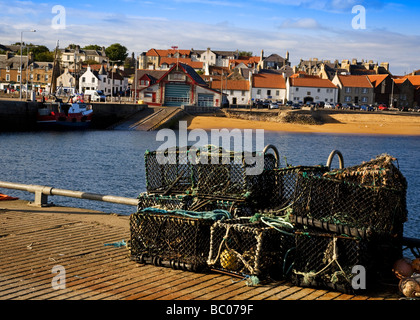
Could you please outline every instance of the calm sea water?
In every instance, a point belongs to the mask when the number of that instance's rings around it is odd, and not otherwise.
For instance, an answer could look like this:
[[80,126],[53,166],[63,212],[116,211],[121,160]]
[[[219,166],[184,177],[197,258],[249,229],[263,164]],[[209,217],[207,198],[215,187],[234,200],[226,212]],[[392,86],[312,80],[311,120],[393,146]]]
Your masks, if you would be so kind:
[[[144,154],[147,149],[155,150],[164,142],[156,141],[156,132],[128,131],[84,131],[82,132],[36,132],[0,133],[0,154],[1,180],[20,183],[45,185],[57,188],[74,190],[136,198],[140,192],[145,192]],[[420,152],[420,137],[407,136],[372,136],[337,134],[321,134],[264,132],[264,144],[274,144],[280,152],[282,167],[286,162],[293,165],[310,165],[325,164],[331,151],[337,149],[341,151],[344,157],[345,166],[356,165],[369,160],[384,152],[397,158],[400,169],[408,181],[407,203],[409,214],[408,221],[405,225],[405,236],[420,238],[420,172],[419,168]],[[128,215],[134,212],[135,207],[95,201],[54,196],[48,199],[59,205],[80,207]],[[16,196],[22,199],[33,200],[33,195],[26,192],[0,188],[0,193]],[[333,167],[338,167],[338,158],[334,158]]]

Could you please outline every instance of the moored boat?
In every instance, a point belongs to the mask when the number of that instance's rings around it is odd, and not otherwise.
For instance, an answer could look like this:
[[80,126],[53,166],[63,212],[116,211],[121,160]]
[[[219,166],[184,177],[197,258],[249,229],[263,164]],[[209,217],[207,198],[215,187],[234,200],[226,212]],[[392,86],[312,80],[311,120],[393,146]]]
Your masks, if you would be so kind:
[[66,129],[82,129],[90,127],[93,114],[92,106],[83,102],[83,100],[77,100],[73,102],[64,103],[58,99],[53,102],[43,102],[38,106],[37,121],[37,125],[43,128]]

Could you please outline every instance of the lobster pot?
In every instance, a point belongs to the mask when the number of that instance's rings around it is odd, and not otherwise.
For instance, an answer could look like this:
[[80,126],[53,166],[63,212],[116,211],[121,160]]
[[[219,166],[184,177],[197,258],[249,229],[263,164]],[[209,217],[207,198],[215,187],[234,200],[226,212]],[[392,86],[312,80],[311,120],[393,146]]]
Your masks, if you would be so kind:
[[387,154],[383,154],[367,162],[362,163],[362,164],[341,169],[339,169],[328,172],[327,176],[332,178],[369,186],[385,187],[398,190],[405,192],[407,188],[407,181],[399,169],[394,163],[397,162],[397,159]]
[[[273,192],[274,182],[274,177],[266,174],[267,171],[271,171],[276,168],[277,160],[274,154],[247,153],[223,152],[202,155],[197,160],[193,177],[194,183],[194,192],[198,197],[228,200],[239,200],[246,201],[250,206],[257,207],[263,206],[266,201],[266,197]],[[256,159],[260,154],[262,161],[258,161],[251,164],[246,163],[247,157]]]
[[220,210],[224,210],[230,213],[233,218],[244,217],[249,217],[254,215],[254,211],[245,201],[223,200],[218,200],[211,198],[194,197],[193,202],[189,210],[196,211],[207,211]]
[[131,258],[139,263],[150,264],[177,269],[192,271],[198,271],[203,269],[208,265],[206,263],[209,251],[210,233],[210,227],[214,223],[214,219],[220,219],[226,217],[225,212],[214,213],[213,217],[203,218],[201,213],[178,210],[172,211],[168,211],[150,208],[146,208],[130,216],[130,227],[131,235],[130,248]]
[[139,201],[137,211],[140,211],[148,207],[166,210],[174,210],[178,209],[185,210],[189,210],[193,203],[193,197],[189,195],[170,195],[166,196],[161,194],[155,194],[141,193],[138,197]]
[[146,190],[150,193],[159,193],[163,194],[184,193],[191,189],[192,185],[192,181],[191,176],[193,167],[188,158],[188,150],[185,148],[169,148],[169,149],[158,151],[152,151],[146,150],[145,155]]
[[216,222],[211,228],[211,233],[210,250],[208,264],[213,270],[225,272],[241,276],[255,276],[259,279],[281,279],[283,275],[284,260],[289,249],[293,247],[294,243],[294,239],[293,234],[283,233],[261,222],[252,222],[247,218],[239,218]]
[[[351,237],[345,237],[330,233],[322,233],[318,231],[304,231],[300,230],[295,232],[295,241],[296,241],[294,265],[291,280],[294,285],[307,287],[331,289],[344,293],[353,294],[366,289],[368,285],[365,281],[367,280],[372,281],[370,274],[372,262],[368,242],[359,238]],[[360,266],[365,267],[366,275],[364,278],[360,270]]]
[[264,208],[269,210],[275,214],[276,211],[282,212],[285,209],[290,208],[293,204],[296,192],[299,191],[298,184],[298,180],[299,176],[320,176],[329,170],[327,166],[290,166],[287,167],[264,171],[263,175],[265,180],[271,188],[271,192],[267,193],[265,197]]
[[359,235],[367,237],[374,236],[402,236],[403,224],[406,220],[407,213],[405,192],[400,190],[392,189],[385,187],[368,186],[347,181],[313,176],[309,177],[299,176],[298,189],[295,193],[295,197],[293,205],[293,215],[298,217],[314,219],[322,223],[324,226],[329,224],[343,226],[360,230]]

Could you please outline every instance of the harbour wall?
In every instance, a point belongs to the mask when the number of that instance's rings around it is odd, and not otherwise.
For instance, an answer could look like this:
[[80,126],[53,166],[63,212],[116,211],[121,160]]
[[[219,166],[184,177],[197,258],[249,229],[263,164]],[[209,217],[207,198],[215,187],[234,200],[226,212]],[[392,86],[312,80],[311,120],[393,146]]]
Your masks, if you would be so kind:
[[[36,130],[36,119],[38,102],[13,100],[2,100],[0,102],[0,131],[29,131]],[[139,111],[147,108],[147,105],[138,104],[112,103],[91,103],[93,108],[94,114],[92,121],[92,127],[96,129],[104,129],[115,123],[124,119]]]

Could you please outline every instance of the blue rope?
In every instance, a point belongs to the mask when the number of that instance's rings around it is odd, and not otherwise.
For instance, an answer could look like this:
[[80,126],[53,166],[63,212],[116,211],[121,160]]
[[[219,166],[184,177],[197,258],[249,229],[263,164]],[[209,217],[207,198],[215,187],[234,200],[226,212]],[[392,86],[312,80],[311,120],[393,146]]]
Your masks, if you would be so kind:
[[175,210],[167,210],[149,207],[140,211],[143,213],[168,214],[173,214],[191,218],[206,219],[219,220],[228,219],[232,219],[231,215],[228,211],[220,209],[216,209],[212,211],[206,211],[200,212],[184,210],[179,209]]

